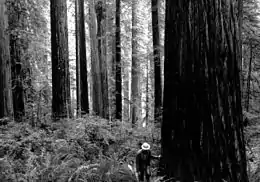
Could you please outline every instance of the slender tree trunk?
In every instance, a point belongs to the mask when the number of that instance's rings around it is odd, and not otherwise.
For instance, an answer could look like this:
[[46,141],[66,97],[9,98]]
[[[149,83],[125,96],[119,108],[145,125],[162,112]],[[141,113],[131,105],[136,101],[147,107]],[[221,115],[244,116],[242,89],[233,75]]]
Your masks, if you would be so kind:
[[158,0],[152,0],[152,22],[153,42],[153,46],[154,66],[154,77],[155,85],[154,89],[155,105],[154,104],[155,109],[154,113],[154,117],[156,121],[160,121],[161,116],[162,98],[162,93],[161,74],[161,69],[160,50],[160,37],[158,17]]
[[[238,41],[239,49],[239,58],[238,62],[240,74],[240,80],[241,90],[243,90],[244,86],[243,88],[244,83],[243,72],[242,53],[242,32],[243,16],[243,0],[237,0],[238,4],[238,31],[239,37]],[[241,98],[243,98],[243,92],[241,92]]]
[[236,0],[225,1],[219,0],[200,1],[188,0],[166,0],[165,55],[165,83],[163,108],[162,137],[162,154],[168,176],[176,178],[182,182],[199,181],[225,181],[248,182],[244,141],[241,100],[239,68],[238,63],[239,59],[238,36],[238,26],[235,6]]
[[75,0],[75,33],[76,47],[75,45],[76,51],[76,98],[77,96],[76,104],[77,116],[80,117],[81,113],[81,108],[80,101],[81,103],[80,92],[80,72],[79,67],[80,69],[79,52],[79,17],[78,8],[79,10],[78,0]]
[[130,95],[129,90],[130,92],[129,86],[129,82],[130,76],[129,71],[130,73],[128,66],[124,66],[123,69],[124,73],[123,82],[123,90],[124,96],[123,100],[124,116],[124,120],[127,120],[127,122],[130,118]]
[[116,33],[115,37],[116,41],[116,79],[115,77],[116,81],[116,119],[121,120],[122,118],[122,87],[121,70],[121,66],[122,68],[121,61],[121,56],[120,33],[121,33],[120,28],[120,0],[116,0]]
[[150,79],[149,72],[149,64],[150,62],[149,57],[148,55],[146,66],[146,89],[145,87],[146,94],[145,107],[146,107],[145,111],[146,117],[145,115],[146,121],[146,125],[148,124],[149,120],[150,109],[149,100],[149,77]]
[[79,49],[80,67],[80,86],[81,92],[80,90],[81,106],[81,110],[82,114],[84,114],[89,113],[89,109],[88,92],[88,75],[87,68],[86,49],[85,30],[85,23],[84,4],[84,0],[79,0]]
[[5,6],[6,1],[4,0],[0,0],[0,52],[0,102],[0,118],[7,117],[12,117],[13,115],[12,91],[11,78],[11,64],[9,48],[9,36],[6,31],[8,26],[8,20],[6,8],[6,4]]
[[52,61],[52,92],[53,96],[52,105],[52,116],[54,120],[62,118],[71,117],[71,110],[70,87],[69,65],[68,46],[68,38],[67,15],[67,6],[66,1],[62,0],[50,0],[51,14],[51,39]]
[[251,85],[250,87],[251,77],[252,61],[253,57],[252,52],[253,54],[252,41],[250,41],[250,54],[249,61],[248,70],[247,85],[247,90],[246,94],[247,94],[245,106],[247,112],[249,111],[250,101],[250,95],[251,93],[250,91],[251,87],[250,89]]
[[108,77],[108,81],[109,89],[108,88],[109,96],[109,110],[110,120],[114,120],[116,117],[116,88],[115,73],[116,65],[115,61],[116,51],[116,46],[115,33],[116,29],[114,21],[116,16],[114,12],[114,10],[116,6],[116,4],[114,0],[112,1],[108,0],[110,1],[107,1],[106,14],[107,34],[107,56],[106,60],[107,60]]
[[132,125],[135,126],[137,121],[140,119],[141,104],[140,89],[140,83],[139,85],[140,79],[139,77],[140,73],[140,65],[137,54],[138,54],[138,42],[137,38],[138,32],[137,27],[138,21],[137,12],[138,2],[137,0],[133,0],[132,3],[132,69],[131,73],[132,73],[131,92],[131,102],[132,100],[131,107],[131,115]]

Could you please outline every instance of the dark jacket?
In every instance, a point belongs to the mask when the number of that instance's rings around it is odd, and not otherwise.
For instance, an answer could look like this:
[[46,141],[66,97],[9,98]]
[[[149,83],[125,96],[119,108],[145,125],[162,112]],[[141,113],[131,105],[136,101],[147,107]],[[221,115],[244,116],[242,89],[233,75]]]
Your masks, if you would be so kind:
[[150,150],[146,151],[147,152],[145,155],[142,149],[141,149],[137,152],[136,159],[136,171],[138,171],[145,170],[149,165],[150,167],[150,161],[153,159],[159,159],[159,157],[157,156],[152,155]]

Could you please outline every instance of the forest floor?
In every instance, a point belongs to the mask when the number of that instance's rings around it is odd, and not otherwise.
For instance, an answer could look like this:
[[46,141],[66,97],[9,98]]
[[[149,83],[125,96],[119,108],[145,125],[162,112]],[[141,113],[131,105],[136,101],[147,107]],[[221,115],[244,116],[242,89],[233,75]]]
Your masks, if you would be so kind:
[[[17,123],[6,120],[0,120],[0,176],[1,182],[9,181],[18,182],[52,181],[63,182],[76,182],[89,179],[96,179],[93,181],[118,181],[122,180],[131,182],[137,181],[135,174],[130,168],[134,168],[135,158],[136,154],[139,149],[139,143],[146,141],[151,144],[152,153],[156,155],[160,154],[160,127],[150,124],[145,128],[140,127],[133,129],[126,123],[116,122],[110,123],[106,120],[92,116],[85,116],[84,118],[65,120],[59,123],[46,123],[40,127],[32,127],[30,123],[25,122],[21,123]],[[245,113],[249,121],[248,125],[245,129],[245,135],[248,164],[248,174],[251,182],[260,182],[260,144],[259,140],[260,134],[260,116],[256,116],[248,113]],[[152,161],[152,178],[151,182],[159,181],[159,177],[156,176],[158,167],[158,161]]]
[[[64,120],[59,123],[48,123],[41,127],[33,127],[28,123],[17,123],[9,121],[0,120],[0,176],[1,182],[10,181],[18,182],[51,181],[63,182],[67,181],[74,182],[90,179],[95,179],[95,181],[136,181],[136,175],[129,169],[134,166],[135,156],[139,148],[139,143],[145,140],[151,144],[152,153],[156,155],[160,154],[160,128],[153,125],[149,125],[145,128],[141,128],[133,129],[126,123],[115,122],[111,123],[98,117],[87,116],[79,119]],[[158,166],[158,161],[153,161],[151,166],[153,173],[153,181],[156,181],[156,173]]]

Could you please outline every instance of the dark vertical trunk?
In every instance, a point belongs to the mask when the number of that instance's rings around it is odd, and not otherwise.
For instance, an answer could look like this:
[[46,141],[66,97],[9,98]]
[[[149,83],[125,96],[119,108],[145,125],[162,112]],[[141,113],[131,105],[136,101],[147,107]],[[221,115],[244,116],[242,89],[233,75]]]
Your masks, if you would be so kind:
[[145,110],[146,116],[145,115],[146,120],[146,124],[148,124],[149,120],[150,109],[149,100],[149,77],[150,79],[149,72],[149,62],[150,64],[149,55],[147,59],[146,70],[146,86],[145,90],[146,94],[146,101],[145,99],[146,106],[145,104],[146,108]]
[[247,84],[246,100],[245,107],[247,112],[249,111],[250,101],[250,95],[251,93],[250,91],[251,87],[250,89],[251,85],[250,87],[251,79],[251,74],[252,64],[253,54],[252,56],[253,50],[252,45],[252,41],[250,41],[250,51],[249,62],[248,69]]
[[163,160],[166,165],[166,172],[168,176],[178,178],[181,182],[198,181],[242,181],[248,182],[243,131],[239,68],[238,65],[239,57],[237,16],[234,15],[236,0],[227,1],[217,0],[204,1],[182,0],[166,0],[165,55],[164,75],[165,79],[163,110],[162,135],[162,150]]
[[98,1],[95,6],[96,13],[97,19],[97,30],[98,48],[98,52],[100,64],[101,82],[101,89],[102,95],[101,93],[102,101],[102,107],[101,111],[102,111],[100,116],[101,116],[104,118],[109,119],[109,112],[108,93],[108,85],[107,74],[106,55],[106,20],[105,22],[106,14],[105,3],[102,1]]
[[52,61],[52,96],[53,94],[52,103],[52,116],[55,121],[61,118],[71,117],[71,111],[70,88],[69,64],[68,51],[68,38],[67,15],[67,6],[66,1],[60,0],[50,0],[51,14],[51,39]]
[[21,61],[23,47],[21,35],[18,34],[21,33],[17,31],[18,28],[22,28],[22,21],[23,17],[19,11],[18,12],[19,8],[19,2],[17,5],[15,2],[11,2],[11,4],[9,4],[10,11],[8,19],[9,21],[10,36],[10,53],[11,63],[12,81],[13,101],[14,119],[19,122],[21,122],[25,114],[24,95],[23,83],[22,76],[22,59]]
[[76,51],[76,99],[77,97],[76,104],[77,116],[80,117],[81,112],[81,108],[80,104],[81,100],[80,95],[80,72],[79,67],[80,69],[79,54],[79,17],[78,8],[79,10],[78,0],[75,0],[75,31],[76,47],[75,45]]
[[11,76],[11,65],[9,47],[9,37],[7,33],[6,32],[8,25],[8,19],[6,9],[7,9],[5,3],[7,2],[4,0],[0,0],[0,52],[0,102],[0,118],[7,117],[12,117],[13,113],[12,93]]
[[140,66],[139,61],[137,56],[138,52],[138,42],[137,38],[138,32],[137,26],[138,22],[137,11],[138,2],[137,0],[133,0],[132,3],[132,68],[131,73],[132,73],[131,92],[131,115],[132,125],[135,126],[137,121],[139,120],[141,102],[140,99],[140,83],[139,85]]
[[154,113],[154,117],[155,121],[160,121],[161,116],[162,98],[162,94],[161,75],[161,69],[160,50],[160,38],[159,34],[160,34],[159,30],[158,13],[158,0],[152,0],[152,22],[153,42],[153,46],[154,66],[154,78],[155,84],[154,91],[155,103],[154,108],[155,106]]
[[122,118],[122,87],[121,70],[121,57],[120,32],[120,0],[116,0],[116,33],[115,37],[116,41],[116,79],[115,77],[116,81],[116,119],[121,120]]
[[84,114],[89,113],[89,109],[88,92],[88,75],[87,68],[86,49],[85,30],[85,26],[84,7],[84,0],[79,0],[79,49],[80,67],[80,88],[81,110],[82,114]]
[[90,25],[90,29],[91,49],[91,65],[92,81],[93,85],[92,86],[92,99],[93,111],[95,114],[100,116],[102,112],[103,105],[102,100],[101,82],[100,65],[99,57],[98,53],[97,38],[96,32],[97,32],[96,18],[95,13],[94,0],[91,0],[89,4]]

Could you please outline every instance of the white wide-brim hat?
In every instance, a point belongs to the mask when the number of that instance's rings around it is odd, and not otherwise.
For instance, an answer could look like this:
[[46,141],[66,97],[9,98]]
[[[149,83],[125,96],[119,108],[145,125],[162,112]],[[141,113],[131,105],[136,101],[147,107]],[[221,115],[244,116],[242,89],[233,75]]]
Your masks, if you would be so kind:
[[150,149],[150,145],[147,143],[143,143],[141,147],[143,150],[149,150]]

